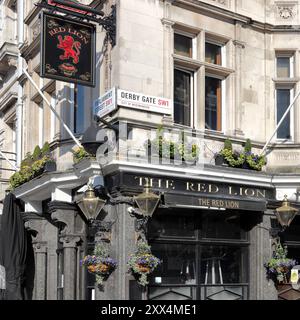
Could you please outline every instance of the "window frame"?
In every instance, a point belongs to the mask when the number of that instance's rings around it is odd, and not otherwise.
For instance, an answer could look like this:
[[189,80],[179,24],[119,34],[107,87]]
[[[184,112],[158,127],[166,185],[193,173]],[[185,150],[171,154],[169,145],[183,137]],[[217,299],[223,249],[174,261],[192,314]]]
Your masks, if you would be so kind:
[[[295,90],[294,86],[288,85],[277,85],[275,89],[275,126],[277,127],[279,119],[277,119],[277,107],[278,109],[277,100],[277,91],[280,90],[289,90],[290,94],[290,99],[289,106],[292,101],[294,97],[295,91]],[[294,105],[290,110],[289,115],[290,113],[290,137],[289,139],[283,138],[278,138],[277,131],[276,134],[276,141],[280,142],[293,143],[295,135],[294,134]]]
[[[294,52],[276,52],[275,67],[275,78],[282,79],[289,79],[294,78],[295,74],[295,61]],[[279,77],[278,74],[278,58],[289,58],[289,77]]]

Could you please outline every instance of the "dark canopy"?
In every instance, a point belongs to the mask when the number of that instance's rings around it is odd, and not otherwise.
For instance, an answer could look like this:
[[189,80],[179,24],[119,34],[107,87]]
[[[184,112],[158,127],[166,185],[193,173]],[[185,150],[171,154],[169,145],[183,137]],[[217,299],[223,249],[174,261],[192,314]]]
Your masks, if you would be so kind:
[[27,236],[23,220],[21,214],[21,203],[11,192],[4,198],[3,213],[1,219],[0,242],[0,264],[5,267],[6,275],[6,281],[5,300],[20,300],[24,299],[23,291],[24,273],[26,264],[27,244]]

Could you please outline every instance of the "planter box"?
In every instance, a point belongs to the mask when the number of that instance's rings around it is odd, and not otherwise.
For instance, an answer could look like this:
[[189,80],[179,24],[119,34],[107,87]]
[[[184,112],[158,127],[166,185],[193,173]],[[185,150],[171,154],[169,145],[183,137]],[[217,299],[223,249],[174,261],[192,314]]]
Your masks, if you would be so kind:
[[223,155],[217,154],[215,157],[215,165],[220,166],[228,166],[228,165]]
[[51,161],[50,161],[46,163],[44,167],[44,172],[52,172],[56,171],[56,163]]
[[291,284],[277,284],[276,287],[278,294],[278,300],[300,300],[300,291],[293,289],[293,288]]

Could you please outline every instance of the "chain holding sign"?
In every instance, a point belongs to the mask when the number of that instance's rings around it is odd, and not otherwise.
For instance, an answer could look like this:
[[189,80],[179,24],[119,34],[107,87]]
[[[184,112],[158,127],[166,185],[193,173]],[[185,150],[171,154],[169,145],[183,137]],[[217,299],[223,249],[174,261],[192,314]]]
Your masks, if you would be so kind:
[[41,52],[41,77],[49,78],[67,82],[76,83],[83,85],[95,87],[95,57],[96,47],[95,32],[96,28],[93,24],[85,23],[64,17],[42,12]]

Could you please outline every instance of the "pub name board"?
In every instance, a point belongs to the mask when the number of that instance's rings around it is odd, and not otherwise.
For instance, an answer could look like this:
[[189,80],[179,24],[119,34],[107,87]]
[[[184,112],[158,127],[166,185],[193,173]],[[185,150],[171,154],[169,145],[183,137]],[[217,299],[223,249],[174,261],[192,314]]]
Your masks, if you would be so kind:
[[41,49],[41,77],[49,78],[67,82],[76,83],[88,86],[95,86],[95,25],[86,23],[60,16],[54,15],[43,11],[42,16]]

